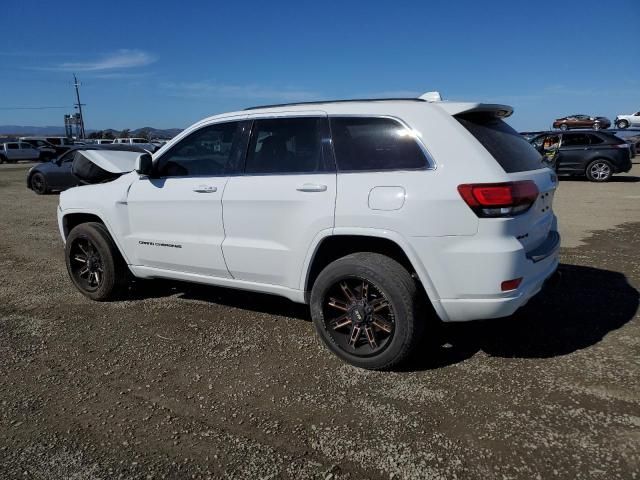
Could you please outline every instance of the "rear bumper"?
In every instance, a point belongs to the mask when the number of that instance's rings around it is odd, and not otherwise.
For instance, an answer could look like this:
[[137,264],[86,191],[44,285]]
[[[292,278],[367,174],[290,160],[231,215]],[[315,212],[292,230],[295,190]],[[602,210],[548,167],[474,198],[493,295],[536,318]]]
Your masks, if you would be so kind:
[[448,317],[448,321],[455,322],[499,318],[511,315],[524,305],[541,290],[544,283],[554,274],[558,267],[559,262],[557,254],[551,256],[540,262],[540,269],[534,274],[527,277],[516,291],[517,293],[506,296],[498,296],[491,298],[449,299],[442,299],[440,302]]
[[[468,239],[461,239],[455,243],[448,239],[449,246],[438,249],[438,253],[427,259],[426,249],[421,249],[424,254],[425,266],[438,293],[437,298],[430,299],[438,304],[436,309],[443,321],[460,322],[504,317],[512,314],[540,291],[545,281],[554,274],[559,264],[560,236],[554,227],[542,243],[534,249],[526,251],[522,244],[514,238],[496,238],[484,241]],[[505,292],[501,291],[501,282],[518,278],[522,278],[522,282],[517,289]],[[430,246],[431,251],[437,251],[432,244]]]

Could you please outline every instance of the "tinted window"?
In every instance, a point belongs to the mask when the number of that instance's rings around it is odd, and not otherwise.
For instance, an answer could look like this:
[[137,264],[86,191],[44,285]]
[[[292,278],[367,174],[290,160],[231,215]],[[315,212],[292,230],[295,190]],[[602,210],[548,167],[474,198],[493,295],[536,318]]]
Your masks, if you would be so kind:
[[8,149],[19,149],[19,147],[17,143],[8,143],[7,146]]
[[158,164],[158,171],[160,176],[213,176],[226,174],[229,162],[240,154],[239,147],[242,129],[240,122],[231,122],[207,126],[193,133],[180,141],[161,157]]
[[455,117],[484,147],[494,158],[507,173],[511,173],[538,169],[543,168],[541,154],[525,140],[512,128],[502,120],[492,115],[482,114],[469,114]]
[[61,139],[53,138],[46,138],[48,139],[46,140],[55,145],[62,145],[63,141],[62,143]]
[[32,145],[28,143],[20,143],[20,148],[23,149],[32,149],[34,148],[33,145]]
[[279,118],[254,121],[245,169],[246,174],[299,173],[306,173],[323,172],[331,170],[328,155],[323,155],[323,139],[328,136],[326,118]]
[[585,134],[563,134],[562,146],[585,146],[590,144],[589,136]]
[[143,139],[134,139],[133,138],[132,143],[147,143],[147,141]]
[[331,121],[331,130],[338,169],[342,171],[418,169],[427,167],[427,158],[416,141],[411,131],[395,120],[385,118],[333,117]]
[[603,139],[598,136],[593,134],[589,134],[588,137],[591,145],[600,144],[604,142]]

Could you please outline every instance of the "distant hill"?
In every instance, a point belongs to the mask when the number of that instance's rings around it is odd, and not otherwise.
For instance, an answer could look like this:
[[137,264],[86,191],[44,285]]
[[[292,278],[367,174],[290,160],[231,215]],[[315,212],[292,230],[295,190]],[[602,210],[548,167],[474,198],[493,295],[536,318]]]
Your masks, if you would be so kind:
[[[56,126],[44,126],[40,127],[32,126],[4,125],[0,125],[0,136],[4,137],[9,136],[42,136],[46,135],[53,136],[61,136],[65,134],[64,128]],[[164,129],[158,129],[151,127],[141,127],[143,128],[131,129],[128,134],[132,137],[139,136],[144,132],[148,132],[151,138],[172,138],[183,130],[178,128]],[[117,136],[121,130],[106,129],[102,132],[108,131]],[[97,130],[86,130],[87,135]]]

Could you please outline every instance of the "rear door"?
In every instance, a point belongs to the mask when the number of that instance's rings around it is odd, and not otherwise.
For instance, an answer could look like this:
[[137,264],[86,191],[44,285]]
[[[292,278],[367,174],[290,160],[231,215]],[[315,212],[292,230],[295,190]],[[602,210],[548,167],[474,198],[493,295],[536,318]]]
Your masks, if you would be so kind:
[[204,126],[179,141],[154,161],[157,172],[154,178],[144,177],[137,178],[131,185],[127,199],[130,231],[126,238],[127,249],[136,264],[171,271],[219,277],[230,277],[222,252],[224,233],[222,210],[222,196],[229,178],[229,169],[239,162],[245,151],[247,128],[245,123],[238,118]]
[[307,112],[296,117],[274,116],[267,118],[252,115],[253,125],[243,174],[229,178],[223,198],[225,237],[223,251],[231,275],[236,279],[282,286],[298,289],[300,285],[301,270],[309,247],[320,232],[333,228],[336,193],[336,180],[335,165],[331,154],[327,115],[323,112]]
[[583,173],[586,166],[587,156],[587,152],[590,146],[590,139],[588,134],[584,133],[563,133],[558,160],[561,167],[560,173]]

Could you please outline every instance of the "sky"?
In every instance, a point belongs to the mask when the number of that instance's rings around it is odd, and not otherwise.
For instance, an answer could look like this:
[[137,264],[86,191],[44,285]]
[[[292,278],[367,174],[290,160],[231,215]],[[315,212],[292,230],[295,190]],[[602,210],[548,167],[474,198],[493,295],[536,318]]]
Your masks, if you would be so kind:
[[356,1],[213,1],[61,2],[12,1],[3,7],[0,49],[0,125],[63,125],[63,114],[74,112],[73,72],[78,76],[87,129],[156,127],[183,128],[207,116],[260,104],[330,99],[413,96],[436,89],[445,99],[505,103],[516,108],[510,123],[519,130],[547,129],[554,118],[575,113],[609,116],[640,110],[640,0],[618,0],[612,3],[591,0],[537,1],[504,0]]

